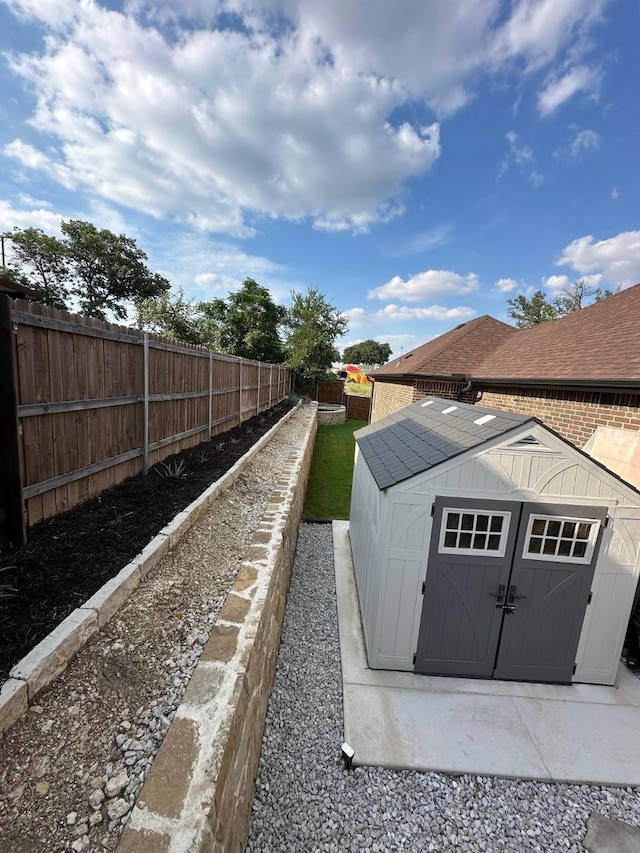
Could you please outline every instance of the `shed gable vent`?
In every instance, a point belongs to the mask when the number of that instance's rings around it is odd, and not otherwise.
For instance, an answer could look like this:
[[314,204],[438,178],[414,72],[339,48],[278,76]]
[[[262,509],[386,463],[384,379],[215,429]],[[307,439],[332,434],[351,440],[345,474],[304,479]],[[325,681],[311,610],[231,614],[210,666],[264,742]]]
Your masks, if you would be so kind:
[[532,435],[527,435],[513,443],[509,445],[510,448],[527,447],[536,446],[541,447],[543,446],[539,440]]
[[472,422],[477,425],[482,425],[486,424],[495,419],[495,415],[489,414],[482,416]]

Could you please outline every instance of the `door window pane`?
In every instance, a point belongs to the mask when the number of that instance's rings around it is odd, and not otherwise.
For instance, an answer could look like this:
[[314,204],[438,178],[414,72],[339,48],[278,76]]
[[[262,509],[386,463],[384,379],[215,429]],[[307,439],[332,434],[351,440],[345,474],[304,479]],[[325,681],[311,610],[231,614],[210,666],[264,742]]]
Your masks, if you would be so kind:
[[576,519],[556,517],[545,515],[530,515],[523,553],[524,558],[562,562],[590,563],[598,533],[600,522],[594,519]]
[[493,556],[503,556],[508,528],[508,521],[511,513],[494,513],[481,510],[477,512],[463,511],[458,509],[444,509],[439,546],[440,552],[485,554]]

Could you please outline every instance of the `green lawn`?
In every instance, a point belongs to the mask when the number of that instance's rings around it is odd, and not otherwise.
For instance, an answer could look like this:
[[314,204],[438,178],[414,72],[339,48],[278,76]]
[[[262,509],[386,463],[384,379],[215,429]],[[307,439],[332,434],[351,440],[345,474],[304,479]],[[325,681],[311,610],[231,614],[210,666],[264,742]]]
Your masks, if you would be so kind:
[[348,420],[345,424],[334,426],[320,426],[318,429],[304,509],[304,519],[349,519],[355,444],[353,432],[366,425],[366,421],[358,420]]

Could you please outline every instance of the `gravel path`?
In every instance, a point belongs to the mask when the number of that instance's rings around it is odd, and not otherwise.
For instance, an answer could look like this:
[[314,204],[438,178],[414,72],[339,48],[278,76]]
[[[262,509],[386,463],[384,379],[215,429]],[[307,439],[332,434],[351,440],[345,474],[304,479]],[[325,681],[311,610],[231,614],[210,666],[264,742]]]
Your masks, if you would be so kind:
[[587,820],[592,810],[640,827],[640,797],[634,790],[504,780],[472,776],[450,777],[441,774],[362,768],[346,773],[339,755],[343,734],[342,697],[331,525],[304,524],[301,529],[273,691],[269,705],[247,851],[378,851],[529,851],[582,853]]
[[92,638],[60,677],[7,733],[0,746],[0,853],[62,853],[66,851],[97,853],[114,850],[132,807],[166,733],[238,569],[291,450],[304,439],[309,413],[301,409],[289,420],[170,553],[153,570],[100,634]]

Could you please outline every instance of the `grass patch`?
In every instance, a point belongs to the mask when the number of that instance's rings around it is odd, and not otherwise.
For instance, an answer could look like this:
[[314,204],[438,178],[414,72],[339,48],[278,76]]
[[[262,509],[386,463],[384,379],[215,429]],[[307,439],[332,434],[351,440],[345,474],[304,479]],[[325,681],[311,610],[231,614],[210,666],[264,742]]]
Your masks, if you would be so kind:
[[345,424],[333,426],[318,426],[317,435],[311,467],[303,514],[305,519],[334,519],[345,520],[349,518],[355,446],[354,431],[366,426],[367,422],[362,420],[347,420]]

